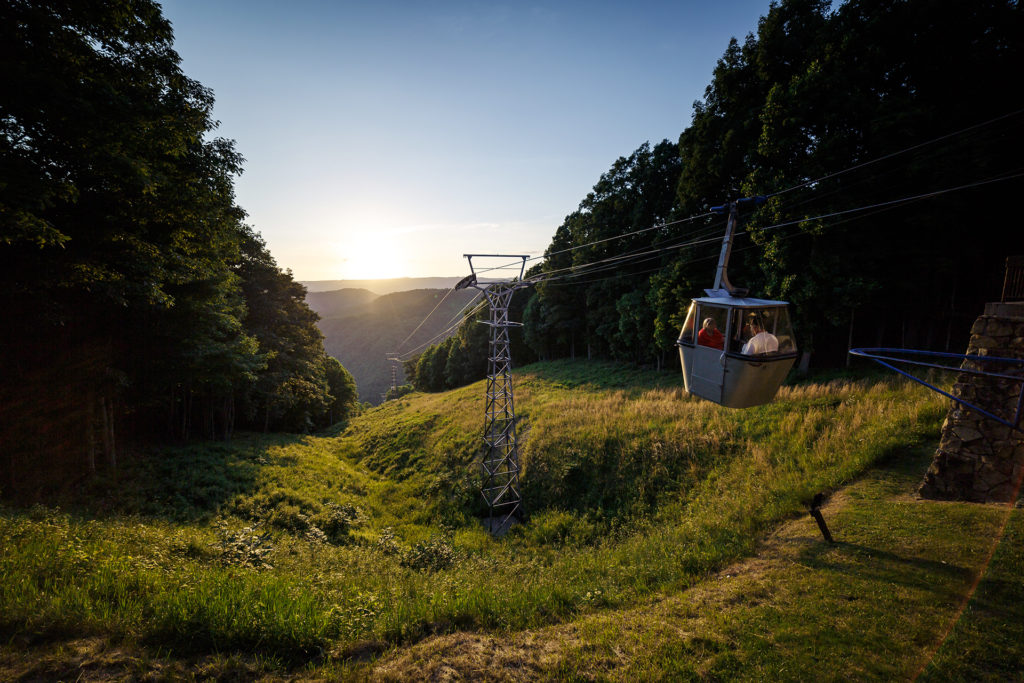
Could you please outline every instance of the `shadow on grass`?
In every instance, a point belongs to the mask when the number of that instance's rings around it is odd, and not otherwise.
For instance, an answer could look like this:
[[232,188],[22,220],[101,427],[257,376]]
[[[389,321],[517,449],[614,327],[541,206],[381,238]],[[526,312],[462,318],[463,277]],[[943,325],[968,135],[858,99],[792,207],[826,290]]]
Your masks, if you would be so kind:
[[962,594],[962,585],[972,580],[975,574],[971,569],[947,562],[900,555],[894,552],[856,543],[838,541],[831,545],[821,543],[806,547],[799,553],[799,562],[805,566],[825,570],[836,574],[849,576],[871,582],[881,582],[919,588],[929,586],[936,588],[949,585],[952,590],[944,591],[944,598],[957,599]]
[[683,386],[683,377],[676,371],[658,371],[651,368],[607,361],[595,361],[582,359],[574,360],[564,360],[540,362],[519,368],[521,373],[532,375],[563,388],[616,389],[628,389],[633,388],[648,389],[662,387]]
[[112,474],[99,475],[60,495],[53,502],[71,511],[94,517],[136,515],[178,522],[187,522],[209,519],[238,495],[255,492],[259,468],[289,457],[275,454],[276,449],[302,443],[307,437],[302,435],[241,433],[232,442],[204,442],[182,445],[150,448],[122,460],[119,469]]

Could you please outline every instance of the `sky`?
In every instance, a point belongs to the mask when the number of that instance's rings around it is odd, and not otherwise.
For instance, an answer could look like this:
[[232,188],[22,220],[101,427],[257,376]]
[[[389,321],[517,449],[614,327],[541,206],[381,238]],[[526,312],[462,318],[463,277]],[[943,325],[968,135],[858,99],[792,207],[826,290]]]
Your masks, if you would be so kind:
[[236,185],[236,199],[280,266],[291,270],[298,281],[468,275],[466,253],[542,255],[556,229],[618,157],[627,156],[646,141],[675,140],[691,120],[693,101],[700,99],[731,36],[742,40],[768,8],[769,0],[678,0],[674,2],[551,2],[547,3],[270,0],[166,0],[160,4],[172,25],[184,73],[214,91],[217,136],[233,139],[246,162]]

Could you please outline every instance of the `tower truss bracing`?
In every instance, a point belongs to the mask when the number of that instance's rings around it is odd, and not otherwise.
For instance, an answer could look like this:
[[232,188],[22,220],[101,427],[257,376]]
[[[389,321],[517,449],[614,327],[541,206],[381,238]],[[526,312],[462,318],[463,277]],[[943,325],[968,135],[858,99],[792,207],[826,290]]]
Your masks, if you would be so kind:
[[391,390],[393,393],[397,390],[398,384],[398,372],[400,360],[398,354],[394,353],[387,354],[387,358],[390,363],[391,375]]
[[[527,256],[467,254],[472,274],[459,283],[456,288],[474,287],[483,293],[489,305],[490,313],[487,323],[490,329],[484,420],[481,494],[488,508],[487,522],[490,532],[502,534],[521,511],[522,500],[519,488],[520,463],[518,449],[513,385],[511,379],[510,328],[522,325],[509,320],[508,309],[514,292],[527,285],[521,280]],[[507,260],[522,259],[514,264],[517,274],[500,277],[504,266],[478,271],[473,270],[473,257],[497,258]],[[483,273],[490,275],[487,282],[479,282],[477,276]]]

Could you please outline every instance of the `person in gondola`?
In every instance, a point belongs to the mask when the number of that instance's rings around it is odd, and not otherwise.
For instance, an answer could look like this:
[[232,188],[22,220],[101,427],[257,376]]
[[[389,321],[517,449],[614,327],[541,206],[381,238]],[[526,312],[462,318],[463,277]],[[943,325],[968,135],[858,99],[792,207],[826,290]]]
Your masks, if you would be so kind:
[[763,323],[759,317],[755,316],[750,320],[750,326],[752,335],[750,339],[744,346],[741,352],[746,355],[759,355],[778,352],[779,344],[777,337],[764,329]]
[[701,330],[698,333],[698,344],[702,346],[706,346],[721,350],[724,348],[724,336],[718,328],[714,319],[708,316],[703,322]]

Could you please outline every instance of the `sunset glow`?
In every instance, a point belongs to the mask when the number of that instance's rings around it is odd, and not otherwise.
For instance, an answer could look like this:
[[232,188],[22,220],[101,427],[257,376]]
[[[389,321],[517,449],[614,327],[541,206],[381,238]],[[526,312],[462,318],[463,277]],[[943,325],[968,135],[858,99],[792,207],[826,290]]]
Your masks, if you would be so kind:
[[404,242],[399,235],[388,231],[368,231],[353,235],[335,246],[335,256],[338,263],[338,279],[381,279],[401,277],[405,276],[409,270],[408,258]]

